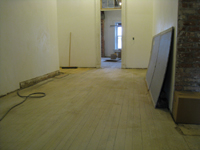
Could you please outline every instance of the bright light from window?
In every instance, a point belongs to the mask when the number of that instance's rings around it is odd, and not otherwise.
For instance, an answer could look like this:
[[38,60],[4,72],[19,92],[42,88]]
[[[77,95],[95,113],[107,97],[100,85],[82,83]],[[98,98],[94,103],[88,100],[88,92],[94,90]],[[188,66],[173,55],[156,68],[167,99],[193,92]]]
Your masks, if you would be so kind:
[[120,1],[119,3],[120,7],[122,4]]
[[115,49],[122,49],[122,27],[120,22],[116,22],[115,25],[116,25],[115,28]]
[[119,50],[120,49],[122,48],[122,27],[117,27],[117,33],[118,41],[117,45],[119,46],[117,46]]

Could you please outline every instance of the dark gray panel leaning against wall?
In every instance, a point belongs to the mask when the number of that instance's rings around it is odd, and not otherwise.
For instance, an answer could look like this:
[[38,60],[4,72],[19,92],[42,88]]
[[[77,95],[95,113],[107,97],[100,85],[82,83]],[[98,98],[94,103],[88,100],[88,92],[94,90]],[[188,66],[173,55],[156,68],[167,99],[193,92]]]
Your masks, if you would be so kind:
[[[158,53],[154,52],[156,53],[154,54],[152,49],[152,53],[150,61],[149,66],[147,73],[146,80],[148,80],[148,86],[151,97],[155,107],[156,107],[159,97],[163,84],[166,72],[168,61],[171,44],[172,35],[173,31],[173,27],[169,29],[162,32],[156,36],[155,36],[153,40],[158,42],[159,41],[159,47],[157,44],[153,45],[157,47],[151,47],[154,49],[158,48]],[[159,35],[160,37],[160,41],[158,39]],[[155,56],[153,55],[157,55],[157,57]],[[151,66],[155,66],[154,68]],[[154,51],[156,51],[155,49]],[[153,77],[150,77],[151,76]]]
[[151,57],[149,63],[149,64],[146,76],[146,80],[148,88],[149,90],[153,76],[155,70],[157,59],[158,53],[160,42],[160,37],[161,37],[160,35],[156,35],[156,37],[155,35],[152,42],[152,46]]

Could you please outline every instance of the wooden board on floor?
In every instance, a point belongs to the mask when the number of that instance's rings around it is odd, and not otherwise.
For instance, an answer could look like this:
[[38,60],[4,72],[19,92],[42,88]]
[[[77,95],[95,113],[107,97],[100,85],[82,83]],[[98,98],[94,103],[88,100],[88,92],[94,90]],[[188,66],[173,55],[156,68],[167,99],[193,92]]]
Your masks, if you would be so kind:
[[[163,32],[154,37],[159,37],[160,35],[160,40],[156,39],[154,39],[156,42],[160,41],[159,42],[159,47],[158,44],[157,42],[156,44],[155,50],[157,47],[158,49],[158,54],[154,49],[152,52],[150,64],[150,68],[148,68],[146,79],[149,82],[147,83],[150,93],[151,97],[155,107],[156,107],[159,97],[163,84],[166,72],[168,61],[171,44],[172,35],[173,31],[173,27],[166,30]],[[155,53],[153,53],[154,51]],[[156,56],[157,55],[157,58]]]

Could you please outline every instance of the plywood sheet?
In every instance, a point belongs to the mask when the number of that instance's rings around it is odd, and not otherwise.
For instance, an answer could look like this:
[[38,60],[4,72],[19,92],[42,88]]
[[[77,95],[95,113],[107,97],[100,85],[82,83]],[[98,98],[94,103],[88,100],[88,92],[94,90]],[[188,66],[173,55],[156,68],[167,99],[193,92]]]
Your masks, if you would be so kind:
[[149,64],[146,76],[146,80],[148,88],[149,90],[153,76],[155,70],[157,59],[159,49],[160,41],[160,37],[161,37],[160,35],[156,35],[156,37],[155,35],[152,42],[152,46],[151,57],[149,63]]
[[[150,85],[149,89],[155,108],[162,88],[166,72],[168,61],[171,44],[172,35],[173,31],[173,28],[171,28],[159,34],[160,35],[159,50],[158,48],[157,59],[155,60],[151,60],[153,61],[157,62],[156,63],[153,73],[151,80],[149,80]],[[150,67],[148,70],[151,69]],[[152,57],[154,57],[153,55]],[[148,72],[150,72],[149,70]],[[149,76],[148,78],[150,78]],[[155,57],[156,59],[156,56]]]

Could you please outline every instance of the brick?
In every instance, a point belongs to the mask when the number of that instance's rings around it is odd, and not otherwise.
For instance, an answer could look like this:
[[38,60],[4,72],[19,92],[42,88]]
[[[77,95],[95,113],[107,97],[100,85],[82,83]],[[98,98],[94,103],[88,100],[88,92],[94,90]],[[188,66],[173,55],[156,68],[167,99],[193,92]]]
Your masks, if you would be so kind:
[[188,37],[188,42],[200,42],[200,38],[190,37],[189,39]]
[[178,68],[177,67],[176,72],[184,72],[186,70],[183,68]]
[[183,22],[183,25],[186,26],[192,26],[196,25],[196,22],[194,21],[187,21]]
[[[200,74],[194,73],[193,74],[192,72],[191,77],[195,79],[199,79],[200,78]],[[192,67],[195,69],[200,69],[198,67],[196,68]]]
[[197,7],[195,2],[191,3],[189,3],[188,6],[188,8],[199,8]]
[[[196,42],[200,42],[200,37],[193,36],[189,37],[185,37],[187,36],[183,37],[178,37],[178,40],[177,40],[179,44],[182,44],[189,46],[190,45],[191,47],[191,44],[184,44],[185,43],[192,42]],[[193,47],[194,45],[194,43],[193,43]]]
[[[182,31],[186,31],[186,27],[182,26],[178,28],[178,32],[180,33]],[[180,22],[180,21],[179,20],[179,22]],[[179,25],[180,25],[180,24],[179,23]]]
[[197,2],[197,0],[180,0],[180,2]]
[[193,32],[197,31],[200,31],[200,27],[188,27],[188,31],[193,31],[191,32],[195,31]]
[[188,42],[188,38],[186,37],[181,37],[183,36],[179,37],[178,37],[177,41],[179,42],[177,43],[183,43]]
[[194,64],[195,69],[196,68],[200,68],[200,63],[198,64]]
[[192,68],[193,66],[193,64],[180,63],[177,63],[177,68]]
[[200,58],[200,50],[196,52],[195,55],[196,57]]
[[189,52],[185,53],[187,52],[183,53],[179,53],[178,56],[178,57],[182,59],[184,58],[188,59],[189,58],[193,58],[193,54],[191,53],[187,53]]
[[190,57],[192,58],[183,58],[178,60],[178,63],[186,63],[191,64],[196,61],[193,59],[195,58]]
[[187,8],[196,8],[196,4],[195,6],[194,3],[187,3],[183,2],[185,3],[181,3],[179,6],[184,9]]
[[190,86],[192,84],[188,82],[189,83],[185,82],[178,82],[178,85],[181,86]]
[[178,47],[183,48],[194,47],[195,46],[194,43],[178,43],[177,45]]
[[188,78],[187,80],[190,82],[196,82],[200,83],[200,79]]
[[186,48],[186,52],[196,52],[200,50],[200,48]]
[[188,3],[184,3],[180,4],[181,7],[184,8],[188,8]]
[[198,86],[198,83],[194,82],[182,82],[182,84],[185,88],[185,86],[190,86],[194,87]]
[[189,73],[182,72],[177,72],[176,74],[178,79],[179,77],[182,78],[182,82],[184,79],[183,77],[191,77],[191,74]]
[[183,9],[182,12],[182,14],[196,14],[196,10],[190,9]]
[[200,90],[200,86],[193,86],[195,87],[191,86],[185,86],[184,89],[184,91],[188,91],[199,92]]
[[177,51],[180,52],[185,52],[186,50],[186,48],[177,48]]
[[182,14],[179,14],[178,17],[179,21],[182,20],[187,20],[187,16]]
[[198,58],[193,58],[194,68],[197,64],[197,68],[198,67],[197,63],[198,65],[200,62],[200,58],[196,57]]
[[186,36],[186,31],[180,31],[178,34],[178,36]]
[[186,32],[186,36],[195,37],[196,35],[196,33],[194,32]]
[[193,2],[192,5],[193,5],[192,8],[194,8],[198,9],[200,7],[200,3],[198,2]]
[[[184,72],[194,74],[192,75],[200,75],[200,70],[195,68],[186,68],[185,67]],[[199,76],[199,77],[200,77],[200,76]]]
[[190,15],[188,18],[188,20],[200,20],[200,15]]
[[177,86],[179,85],[175,86],[175,90],[178,91],[182,91],[183,90],[183,86]]

